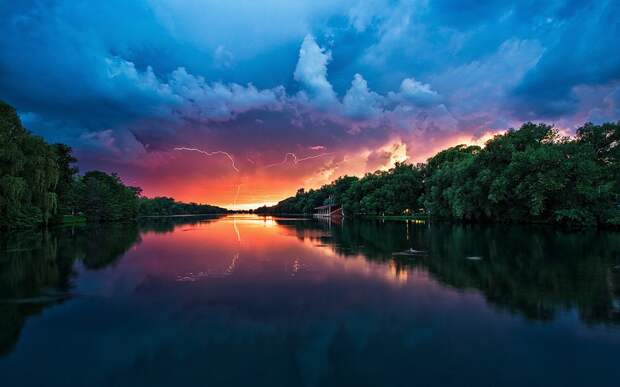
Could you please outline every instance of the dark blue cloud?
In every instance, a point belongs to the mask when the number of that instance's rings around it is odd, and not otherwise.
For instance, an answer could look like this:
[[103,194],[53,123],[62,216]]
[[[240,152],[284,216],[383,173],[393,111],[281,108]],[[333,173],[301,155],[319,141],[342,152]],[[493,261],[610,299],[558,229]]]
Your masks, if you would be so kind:
[[[18,108],[31,129],[51,139],[96,148],[98,142],[118,145],[119,150],[160,149],[183,138],[224,143],[242,152],[244,147],[267,152],[273,141],[264,136],[256,120],[271,124],[268,137],[302,147],[328,137],[340,149],[372,145],[396,135],[407,141],[417,131],[432,139],[457,131],[478,134],[486,129],[515,125],[524,120],[552,120],[564,127],[573,127],[583,120],[617,120],[620,83],[620,3],[616,1],[457,1],[439,0],[423,2],[388,0],[362,1],[272,1],[267,4],[252,1],[112,0],[104,2],[57,0],[0,2],[0,97]],[[326,57],[306,64],[302,74],[297,72],[301,45],[308,35]],[[235,134],[248,140],[235,142]]]
[[598,86],[620,81],[620,55],[615,54],[620,51],[620,3],[616,1],[603,1],[572,8],[567,5],[558,13],[566,17],[557,21],[549,21],[558,25],[558,32],[553,34],[553,39],[547,38],[546,51],[535,68],[528,72],[513,93],[518,101],[515,112],[518,116],[524,113],[544,118],[555,118],[572,113],[579,109],[579,101],[572,91],[575,86],[585,85]]

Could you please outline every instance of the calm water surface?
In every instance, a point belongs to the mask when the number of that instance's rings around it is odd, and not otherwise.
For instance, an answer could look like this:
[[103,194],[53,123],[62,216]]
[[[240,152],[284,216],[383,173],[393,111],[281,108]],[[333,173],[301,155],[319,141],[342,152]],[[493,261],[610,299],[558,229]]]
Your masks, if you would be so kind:
[[21,233],[0,236],[0,382],[1,386],[568,386],[618,386],[620,382],[620,234],[608,232],[566,232],[545,228],[428,225],[403,222],[352,222],[336,225],[308,220],[231,216],[217,219],[168,218],[129,224],[67,228],[45,233]]

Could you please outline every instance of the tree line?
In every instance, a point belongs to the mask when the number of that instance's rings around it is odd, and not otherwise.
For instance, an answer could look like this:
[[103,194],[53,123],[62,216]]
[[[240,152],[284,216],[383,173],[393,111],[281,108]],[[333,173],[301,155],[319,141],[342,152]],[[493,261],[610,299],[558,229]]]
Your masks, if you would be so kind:
[[15,110],[0,100],[0,229],[15,228],[23,228],[62,222],[65,217],[77,215],[96,222],[129,220],[141,216],[158,215],[222,213],[228,211],[219,207],[194,203],[182,203],[166,197],[149,198],[143,197],[139,187],[126,186],[117,174],[92,170],[80,176],[70,147],[63,144],[48,144],[41,137],[31,134],[22,124]]
[[471,222],[505,222],[524,223],[535,222],[580,225],[620,226],[620,122],[597,125],[588,123],[577,129],[575,137],[563,137],[552,125],[525,123],[518,129],[512,129],[487,141],[484,147],[460,145],[443,150],[423,163],[418,164],[398,163],[388,171],[376,171],[360,178],[344,176],[318,189],[298,190],[295,196],[286,199],[271,207],[257,208],[256,213],[286,213],[311,214],[314,208],[333,200],[341,205],[346,215],[395,215],[422,214],[438,219]]

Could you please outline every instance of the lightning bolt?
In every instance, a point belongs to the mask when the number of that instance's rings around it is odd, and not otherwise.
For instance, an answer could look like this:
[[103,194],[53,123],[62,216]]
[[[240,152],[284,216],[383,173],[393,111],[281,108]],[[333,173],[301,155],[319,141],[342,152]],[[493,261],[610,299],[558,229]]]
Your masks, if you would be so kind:
[[[241,239],[239,231],[236,224],[236,218],[233,214],[233,226],[236,233],[237,239],[239,243],[241,243]],[[242,184],[238,184],[237,187],[233,205],[234,209],[237,210],[237,201],[241,185]]]
[[236,211],[237,209],[237,200],[238,198],[241,185],[242,184],[238,184],[237,187],[235,196],[233,206],[235,209]]
[[265,166],[265,168],[269,168],[285,164],[289,159],[290,157],[293,162],[294,165],[298,164],[298,163],[312,159],[318,158],[329,155],[334,154],[334,152],[323,153],[316,155],[299,158],[296,154],[289,152],[287,154],[286,152],[284,159],[280,162],[272,164]]
[[197,152],[206,155],[206,156],[223,155],[229,159],[231,163],[232,168],[237,172],[240,170],[236,167],[234,159],[228,152],[222,151],[216,151],[210,152],[195,148],[181,147],[175,147],[174,150],[177,151],[186,151]]
[[225,270],[225,274],[228,275],[232,274],[232,273],[235,269],[237,262],[239,258],[239,253],[236,253],[233,257],[231,263],[230,263],[228,268]]
[[233,226],[234,230],[236,233],[237,240],[240,244],[241,242],[241,238],[238,227],[237,227],[236,223],[236,219],[234,217],[233,220]]

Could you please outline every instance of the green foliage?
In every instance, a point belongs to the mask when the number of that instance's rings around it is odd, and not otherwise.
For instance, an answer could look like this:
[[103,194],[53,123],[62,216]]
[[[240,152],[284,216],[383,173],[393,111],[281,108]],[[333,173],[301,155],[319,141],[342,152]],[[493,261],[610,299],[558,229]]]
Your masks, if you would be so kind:
[[371,174],[367,174],[348,189],[341,202],[346,213],[353,214],[370,214],[397,215],[416,212],[420,206],[419,199],[423,191],[423,172],[420,166],[415,166],[403,163],[398,163],[388,171],[379,171]]
[[420,207],[418,199],[423,191],[423,171],[421,167],[402,163],[397,163],[392,169],[368,174],[360,179],[348,176],[341,177],[335,181],[316,190],[307,191],[300,189],[294,197],[287,198],[273,207],[262,207],[255,211],[259,213],[266,213],[311,214],[315,208],[325,204],[331,199],[336,205],[341,205],[347,214],[382,214],[397,215],[413,212]]
[[30,134],[22,125],[14,109],[0,101],[0,228],[26,228],[48,223],[53,220],[57,223],[63,223],[68,219],[82,221],[85,216],[88,221],[101,222],[116,221],[133,219],[139,215],[163,215],[223,213],[227,210],[218,207],[193,203],[188,204],[177,202],[170,198],[157,198],[151,199],[140,197],[141,188],[125,186],[116,174],[110,175],[100,171],[91,171],[82,176],[77,175],[76,160],[69,146],[62,144],[48,145],[41,138]]
[[278,203],[276,206],[270,207],[265,206],[255,210],[256,213],[302,214],[309,214],[313,212],[314,208],[327,204],[330,199],[336,203],[341,203],[344,199],[351,186],[352,186],[359,180],[355,177],[343,176],[331,183],[323,186],[319,189],[306,191],[303,189],[299,189],[295,196],[286,199]]
[[540,222],[576,225],[620,225],[620,122],[600,125],[587,124],[577,130],[577,135],[573,139],[561,137],[551,125],[527,123],[517,130],[513,129],[488,141],[485,147],[460,145],[441,151],[424,164],[414,165],[399,163],[389,170],[370,173],[359,179],[352,177],[342,178],[317,190],[299,190],[295,196],[285,199],[272,208],[263,207],[256,211],[264,213],[311,213],[314,207],[322,205],[324,200],[333,194],[347,215],[398,215],[425,212],[436,218],[472,222]]
[[89,221],[103,222],[133,219],[137,216],[139,195],[141,191],[139,188],[125,186],[116,174],[109,174],[99,171],[92,171],[87,173],[82,177],[74,182],[74,195],[77,199],[77,205],[78,211],[83,213]]
[[159,197],[151,198],[141,197],[139,200],[139,207],[138,212],[139,216],[159,216],[182,215],[216,214],[223,214],[229,211],[220,207],[204,204],[178,202],[169,197]]
[[[527,123],[517,130],[513,129],[488,141],[484,148],[462,145],[443,150],[423,164],[417,165],[398,163],[390,170],[370,173],[361,178],[345,176],[316,190],[299,189],[295,196],[285,199],[274,206],[256,209],[258,213],[311,214],[315,208],[330,202],[341,206],[347,215],[383,215],[394,216],[424,212],[438,218],[461,221],[522,222],[544,222],[577,225],[620,225],[620,122],[595,125],[588,123],[578,129],[575,139],[562,138],[551,125]],[[65,215],[82,213],[91,221],[113,221],[133,219],[137,216],[224,213],[226,209],[193,203],[179,203],[168,197],[140,198],[140,188],[125,186],[117,175],[92,170],[79,178],[70,147],[62,144],[49,145],[23,127],[14,109],[0,101],[0,228],[20,228],[46,224],[57,214],[59,221]]]
[[74,165],[77,160],[71,155],[71,148],[63,144],[48,145],[43,139],[28,132],[22,125],[14,109],[0,101],[0,228],[26,228],[49,223],[57,215],[56,221],[60,222],[64,215],[82,212],[91,220],[101,221],[127,219],[135,217],[137,213],[137,200],[139,189],[124,186],[116,175],[107,175],[102,172],[90,172],[80,178]]
[[73,214],[77,205],[77,199],[74,195],[73,186],[76,180],[78,169],[74,164],[77,163],[77,159],[73,156],[71,147],[64,144],[53,144],[57,157],[57,163],[59,170],[59,176],[58,183],[55,190],[58,196],[58,209],[61,214]]
[[14,109],[8,105],[0,101],[0,228],[17,227],[29,227],[48,222],[56,212],[58,203],[58,197],[56,190],[60,175],[57,154],[55,148],[45,143],[42,138],[30,134],[22,125]]
[[561,138],[553,127],[542,124],[525,123],[519,130],[511,130],[490,140],[483,149],[473,150],[460,146],[443,151],[428,161],[424,200],[425,206],[435,217],[466,221],[521,222],[544,222],[580,225],[611,224],[619,198],[617,144],[619,124],[606,124],[602,126],[587,124],[578,130],[576,139]]

